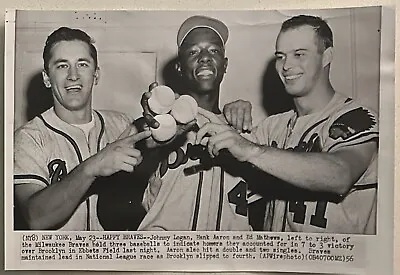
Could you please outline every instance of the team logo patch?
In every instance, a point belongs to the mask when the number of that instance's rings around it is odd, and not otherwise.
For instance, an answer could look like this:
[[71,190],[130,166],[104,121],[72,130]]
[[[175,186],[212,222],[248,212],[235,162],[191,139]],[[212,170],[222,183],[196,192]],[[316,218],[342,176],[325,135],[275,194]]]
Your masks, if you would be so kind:
[[67,170],[65,161],[64,161],[60,159],[54,159],[48,164],[48,168],[50,177],[50,182],[51,184],[56,182],[61,181],[61,179],[67,175]]
[[374,116],[366,109],[360,107],[350,111],[342,115],[337,119],[334,122],[331,126],[329,130],[329,137],[336,140],[340,137],[345,140],[354,135],[361,132],[369,130],[376,125],[376,121]]

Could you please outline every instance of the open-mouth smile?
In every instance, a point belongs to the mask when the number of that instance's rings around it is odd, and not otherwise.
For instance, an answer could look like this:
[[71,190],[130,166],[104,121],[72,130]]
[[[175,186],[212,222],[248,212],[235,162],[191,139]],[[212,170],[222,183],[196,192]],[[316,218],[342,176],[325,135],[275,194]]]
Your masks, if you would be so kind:
[[198,68],[195,72],[195,76],[199,78],[210,78],[214,76],[215,75],[215,71],[211,68],[207,67],[200,67],[202,68]]
[[77,85],[73,85],[65,87],[65,90],[69,92],[78,92],[82,89],[82,85],[76,84]]

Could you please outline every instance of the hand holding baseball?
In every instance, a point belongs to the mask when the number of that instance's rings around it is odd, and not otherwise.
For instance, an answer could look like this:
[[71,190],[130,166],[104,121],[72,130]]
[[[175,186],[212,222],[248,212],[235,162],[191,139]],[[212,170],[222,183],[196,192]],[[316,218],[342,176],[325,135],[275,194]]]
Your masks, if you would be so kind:
[[177,125],[175,119],[169,114],[159,114],[154,117],[159,123],[159,127],[157,128],[151,128],[152,135],[155,140],[160,142],[164,142],[169,140],[173,138],[176,134],[177,130]]
[[159,85],[156,81],[149,86],[149,91],[142,95],[141,104],[142,105],[144,118],[151,131],[153,139],[157,142],[167,142],[171,141],[176,137],[186,132],[195,125],[197,112],[197,103],[195,99],[188,95],[184,95],[180,96],[176,94],[167,86]]

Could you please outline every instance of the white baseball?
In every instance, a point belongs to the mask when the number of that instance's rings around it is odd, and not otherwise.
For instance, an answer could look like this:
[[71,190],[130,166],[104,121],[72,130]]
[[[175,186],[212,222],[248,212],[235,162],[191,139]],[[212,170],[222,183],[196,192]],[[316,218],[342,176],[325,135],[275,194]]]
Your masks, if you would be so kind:
[[175,96],[173,90],[167,86],[161,85],[157,86],[151,90],[152,95],[151,96],[148,101],[149,108],[155,113],[158,114],[164,114],[169,113],[175,101]]
[[151,128],[152,135],[154,139],[161,142],[166,141],[172,138],[176,133],[177,129],[177,125],[175,119],[169,114],[159,114],[161,115],[157,115],[154,117],[159,123],[159,127],[157,128]]
[[178,123],[186,124],[196,118],[198,111],[198,105],[195,99],[189,95],[182,95],[177,99],[172,107],[171,114],[175,119]]

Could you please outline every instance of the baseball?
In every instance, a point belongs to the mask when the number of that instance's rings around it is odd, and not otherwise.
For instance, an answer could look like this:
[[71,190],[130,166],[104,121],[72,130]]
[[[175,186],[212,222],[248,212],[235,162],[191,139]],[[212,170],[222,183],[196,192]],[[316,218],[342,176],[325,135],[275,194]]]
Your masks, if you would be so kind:
[[149,108],[155,113],[158,114],[164,114],[169,113],[175,101],[175,96],[173,90],[167,86],[161,85],[157,86],[151,90],[152,95],[151,96],[148,101]]
[[196,118],[198,111],[198,105],[195,99],[192,97],[188,95],[181,95],[175,102],[172,107],[171,114],[175,119],[178,123],[186,124]]
[[159,114],[161,115],[157,115],[154,117],[159,123],[159,127],[157,128],[151,128],[152,135],[155,140],[161,142],[166,141],[170,139],[176,134],[177,128],[176,122],[174,118],[171,115],[167,114]]

